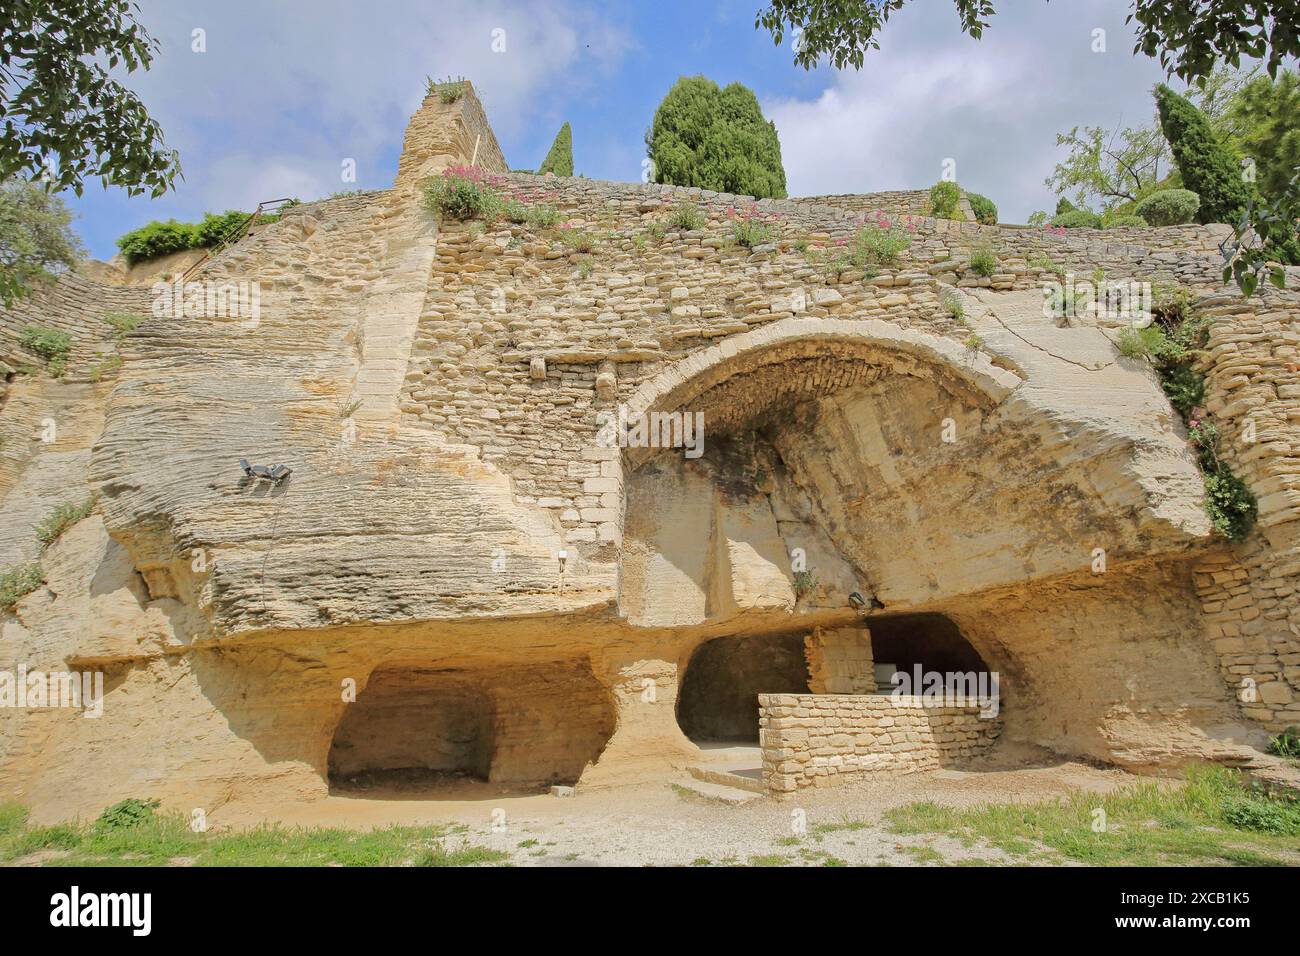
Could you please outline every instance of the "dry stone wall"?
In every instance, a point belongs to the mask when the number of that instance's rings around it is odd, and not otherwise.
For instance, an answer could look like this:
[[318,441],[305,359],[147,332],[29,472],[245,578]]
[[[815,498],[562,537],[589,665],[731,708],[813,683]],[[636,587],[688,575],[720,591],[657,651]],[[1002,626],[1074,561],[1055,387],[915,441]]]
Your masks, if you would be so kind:
[[920,697],[905,695],[819,695],[763,694],[758,696],[764,785],[774,793],[788,793],[807,786],[826,787],[878,773],[898,774],[929,770],[980,757],[990,750],[1002,731],[998,717],[981,717],[979,705],[934,706]]

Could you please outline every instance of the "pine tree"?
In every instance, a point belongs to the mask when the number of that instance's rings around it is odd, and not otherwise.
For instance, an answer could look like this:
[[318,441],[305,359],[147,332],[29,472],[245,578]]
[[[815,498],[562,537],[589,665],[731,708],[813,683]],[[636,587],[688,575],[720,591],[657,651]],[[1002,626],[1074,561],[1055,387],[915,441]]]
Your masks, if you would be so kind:
[[570,124],[566,121],[559,131],[545,159],[537,171],[540,176],[550,172],[557,176],[572,177],[574,168],[572,145],[572,134]]
[[1205,116],[1189,101],[1162,83],[1156,89],[1155,95],[1162,131],[1169,144],[1185,187],[1201,197],[1196,220],[1201,223],[1238,223],[1253,194],[1233,154],[1218,140]]

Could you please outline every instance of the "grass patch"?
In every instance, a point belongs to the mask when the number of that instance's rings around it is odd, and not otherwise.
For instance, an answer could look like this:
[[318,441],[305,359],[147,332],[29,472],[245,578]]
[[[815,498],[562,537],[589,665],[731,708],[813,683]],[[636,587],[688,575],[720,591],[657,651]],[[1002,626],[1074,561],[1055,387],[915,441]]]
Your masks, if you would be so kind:
[[579,229],[561,229],[559,234],[561,239],[570,250],[579,253],[591,253],[598,247],[598,240],[595,235],[587,231]]
[[[987,844],[1021,858],[1044,846],[1056,856],[1093,865],[1286,865],[1288,854],[1300,853],[1300,803],[1246,788],[1233,770],[1207,766],[1190,769],[1185,785],[1174,789],[1151,782],[1106,795],[1079,793],[1055,802],[1030,805],[989,805],[960,809],[924,802],[888,811],[883,819],[890,831],[901,834],[940,833]],[[1093,831],[1096,809],[1105,810],[1106,828],[1102,833]]]
[[113,375],[120,370],[123,364],[123,360],[120,354],[114,353],[92,367],[89,376],[90,380],[97,383],[107,376]]
[[127,800],[108,809],[97,822],[36,826],[29,825],[27,809],[15,804],[0,805],[0,863],[9,862],[42,850],[64,851],[49,865],[68,866],[122,865],[160,866],[182,857],[202,866],[373,866],[378,865],[471,866],[508,861],[508,853],[454,840],[464,829],[444,826],[392,827],[363,831],[334,828],[287,828],[267,826],[232,834],[193,833],[183,815],[157,813],[149,800]]
[[[0,571],[0,611],[11,612],[20,599],[38,588],[45,582],[39,563],[32,563],[10,567]],[[0,817],[0,831],[3,827],[3,819]]]
[[63,534],[70,527],[86,517],[92,512],[95,504],[95,497],[92,495],[80,504],[65,502],[54,507],[35,527],[37,539],[43,549],[47,548]]
[[61,377],[66,368],[67,360],[73,345],[72,337],[67,332],[29,325],[20,333],[19,340],[21,346],[39,356],[46,362],[49,372],[56,378]]
[[787,857],[777,854],[768,854],[764,855],[756,855],[748,857],[748,865],[758,867],[779,867],[787,865],[790,861]]
[[707,222],[707,218],[702,210],[694,203],[683,201],[675,204],[671,207],[665,222],[667,226],[687,231],[694,231],[704,228]]
[[985,242],[978,244],[971,249],[970,256],[970,269],[977,275],[987,278],[991,277],[997,272],[998,260],[997,252],[991,244]]
[[116,336],[119,340],[132,331],[145,321],[147,317],[141,314],[117,312],[108,312],[103,317],[104,321],[115,330]]
[[956,289],[948,288],[940,292],[939,301],[940,305],[949,316],[959,322],[965,318],[964,307],[961,296]]

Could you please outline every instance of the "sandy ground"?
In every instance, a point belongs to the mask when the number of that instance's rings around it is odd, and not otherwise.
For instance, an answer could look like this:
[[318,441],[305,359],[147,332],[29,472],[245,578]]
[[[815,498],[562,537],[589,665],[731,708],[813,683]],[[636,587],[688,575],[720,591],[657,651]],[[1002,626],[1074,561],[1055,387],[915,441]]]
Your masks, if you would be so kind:
[[[999,863],[1011,860],[997,849],[964,846],[958,841],[933,835],[901,836],[889,833],[879,824],[883,811],[922,800],[957,806],[991,802],[1041,802],[1076,791],[1107,792],[1143,779],[1116,769],[1100,769],[1076,762],[1060,761],[1037,766],[973,771],[944,770],[804,791],[783,800],[764,796],[738,806],[684,792],[687,776],[648,785],[577,793],[574,797],[505,794],[488,785],[469,782],[443,787],[444,799],[430,800],[426,789],[413,793],[397,788],[334,796],[312,804],[284,808],[273,817],[286,825],[367,827],[394,824],[460,823],[468,829],[456,839],[509,852],[514,866],[621,866],[756,863],[823,866],[829,858],[850,864]],[[243,809],[232,803],[208,819],[217,827],[247,827],[266,819],[266,806]],[[854,828],[824,829],[849,822]]]

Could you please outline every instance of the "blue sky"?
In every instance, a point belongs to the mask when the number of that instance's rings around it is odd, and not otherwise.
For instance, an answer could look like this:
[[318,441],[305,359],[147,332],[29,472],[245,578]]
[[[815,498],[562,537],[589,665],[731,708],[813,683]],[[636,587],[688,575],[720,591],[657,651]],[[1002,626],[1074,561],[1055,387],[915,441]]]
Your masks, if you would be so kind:
[[[660,100],[678,76],[702,73],[723,84],[737,80],[751,87],[779,131],[791,195],[926,187],[938,180],[944,159],[954,159],[961,185],[994,199],[1005,221],[1023,222],[1033,210],[1055,204],[1043,181],[1061,155],[1054,135],[1076,125],[1135,125],[1151,119],[1151,87],[1164,78],[1156,62],[1133,54],[1127,0],[1003,0],[982,41],[961,34],[954,5],[946,0],[915,0],[894,17],[861,71],[803,70],[792,63],[789,37],[780,48],[752,25],[761,0],[717,2],[585,3],[578,0],[368,0],[222,0],[141,0],[141,20],[164,47],[151,71],[123,78],[140,95],[181,155],[186,178],[174,192],[156,201],[89,184],[83,198],[66,197],[80,218],[75,226],[96,258],[111,257],[117,236],[152,219],[198,219],[205,210],[250,209],[260,200],[291,196],[308,200],[345,189],[391,186],[406,120],[419,105],[426,76],[464,75],[475,83],[511,167],[538,166],[562,121],[573,126],[576,171],[595,179],[639,179],[645,131]],[[343,160],[356,160],[357,182],[341,181]],[[192,51],[193,30],[205,30],[206,52]],[[505,30],[505,53],[492,50],[493,30]],[[1093,51],[1097,29],[1105,31],[1105,52]]]

